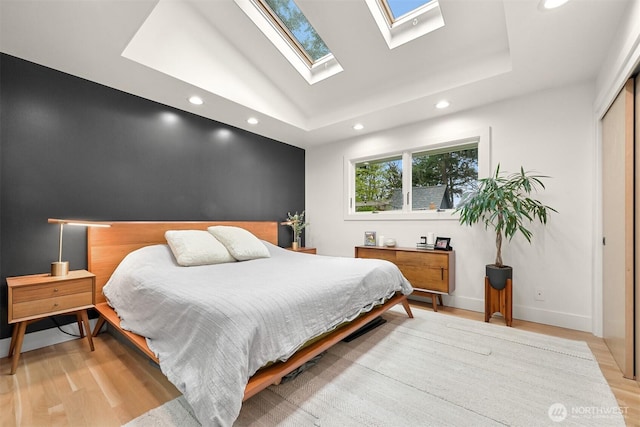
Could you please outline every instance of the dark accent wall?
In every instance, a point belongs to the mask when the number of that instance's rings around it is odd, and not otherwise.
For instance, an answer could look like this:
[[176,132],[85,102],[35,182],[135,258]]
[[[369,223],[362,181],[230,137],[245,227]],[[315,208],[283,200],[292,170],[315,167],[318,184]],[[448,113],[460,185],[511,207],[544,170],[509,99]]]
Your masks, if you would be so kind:
[[[7,322],[7,296],[6,277],[47,272],[58,251],[58,227],[47,223],[47,218],[77,218],[98,220],[284,220],[288,211],[302,211],[304,207],[304,150],[7,55],[2,53],[0,62],[0,338],[10,337],[10,326]],[[81,227],[65,227],[63,259],[69,261],[71,270],[86,268],[86,230]],[[287,246],[291,239],[290,230],[280,226],[280,246]],[[30,325],[28,331],[52,326],[47,320]]]

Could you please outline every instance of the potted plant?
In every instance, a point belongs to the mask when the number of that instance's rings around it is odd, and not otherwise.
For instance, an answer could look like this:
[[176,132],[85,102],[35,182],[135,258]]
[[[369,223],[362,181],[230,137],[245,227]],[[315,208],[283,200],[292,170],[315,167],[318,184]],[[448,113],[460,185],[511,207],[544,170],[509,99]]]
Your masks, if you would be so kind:
[[462,225],[472,225],[479,222],[484,223],[486,229],[490,228],[496,232],[496,256],[495,263],[486,266],[486,274],[492,287],[499,290],[504,288],[507,279],[512,278],[512,267],[503,265],[502,254],[502,248],[503,236],[510,240],[519,232],[531,243],[532,233],[525,225],[537,219],[543,224],[546,224],[549,211],[557,212],[556,210],[530,197],[531,193],[545,188],[542,179],[549,177],[541,175],[535,175],[521,168],[519,173],[514,173],[506,176],[500,173],[499,163],[495,172],[491,177],[480,179],[477,188],[465,197],[455,212],[460,212],[459,221]]
[[287,220],[281,223],[281,225],[287,225],[291,227],[293,232],[293,236],[292,247],[293,250],[298,250],[301,244],[301,232],[309,225],[304,220],[305,214],[305,210],[300,214],[296,213],[292,215],[290,212],[287,215]]

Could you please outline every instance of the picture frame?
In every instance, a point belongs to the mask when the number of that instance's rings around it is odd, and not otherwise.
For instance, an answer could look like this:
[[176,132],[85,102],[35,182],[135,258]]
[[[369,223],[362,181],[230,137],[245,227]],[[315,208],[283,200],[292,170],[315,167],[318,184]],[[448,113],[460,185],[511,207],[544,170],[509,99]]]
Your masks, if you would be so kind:
[[440,250],[447,251],[451,250],[450,243],[451,238],[445,237],[437,237],[435,241],[434,248],[434,250]]
[[376,236],[376,232],[374,231],[365,231],[364,236],[364,246],[375,246],[377,245]]

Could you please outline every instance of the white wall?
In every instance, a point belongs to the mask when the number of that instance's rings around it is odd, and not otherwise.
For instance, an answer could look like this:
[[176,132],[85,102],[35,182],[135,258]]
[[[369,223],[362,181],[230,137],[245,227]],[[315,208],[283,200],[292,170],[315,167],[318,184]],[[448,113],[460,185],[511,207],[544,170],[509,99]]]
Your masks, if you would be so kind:
[[[596,99],[594,103],[595,116],[598,121],[596,125],[596,135],[597,159],[601,159],[601,126],[599,121],[604,115],[628,79],[635,74],[640,73],[640,0],[632,0],[624,16],[601,68],[596,80]],[[603,254],[601,245],[596,245],[594,249],[594,276],[596,280],[594,285],[593,332],[596,336],[602,336],[603,331],[602,286],[602,270]],[[594,213],[594,235],[602,236],[602,191],[601,186],[602,178],[601,161],[595,163],[596,197]]]
[[[424,221],[344,221],[343,216],[343,167],[345,158],[358,157],[369,151],[388,151],[409,141],[427,140],[474,129],[491,128],[491,170],[499,162],[504,171],[517,171],[521,166],[553,177],[546,181],[547,190],[539,195],[540,200],[560,211],[552,215],[546,228],[534,224],[532,246],[519,236],[503,246],[504,263],[514,266],[514,281],[513,314],[515,318],[587,331],[592,329],[593,250],[594,246],[593,225],[595,146],[593,105],[595,89],[591,83],[550,90],[407,126],[318,147],[309,148],[306,153],[306,204],[307,218],[311,224],[307,230],[306,245],[316,247],[320,255],[353,256],[354,246],[362,244],[364,231],[372,230],[397,240],[399,246],[414,247],[420,236],[432,231],[441,236],[451,237],[456,254],[456,291],[444,300],[447,305],[484,312],[484,265],[494,261],[494,236],[479,225],[471,228],[460,226],[456,219]],[[544,287],[545,301],[534,301],[534,292],[537,287]]]

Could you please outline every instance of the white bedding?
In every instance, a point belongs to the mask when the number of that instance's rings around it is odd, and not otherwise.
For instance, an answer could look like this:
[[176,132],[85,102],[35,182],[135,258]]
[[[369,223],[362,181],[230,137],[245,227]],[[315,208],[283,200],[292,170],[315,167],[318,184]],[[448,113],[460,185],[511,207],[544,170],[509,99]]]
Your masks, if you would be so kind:
[[305,342],[332,329],[346,320],[351,320],[389,297],[397,290],[408,295],[413,289],[394,264],[380,260],[316,256],[292,252],[264,242],[271,254],[270,258],[223,264],[188,267],[179,267],[167,245],[150,246],[131,253],[122,262],[103,289],[104,294],[121,319],[123,328],[147,337],[148,346],[158,357],[162,371],[184,395],[203,425],[228,426],[237,418],[248,378],[268,362],[287,359]]

